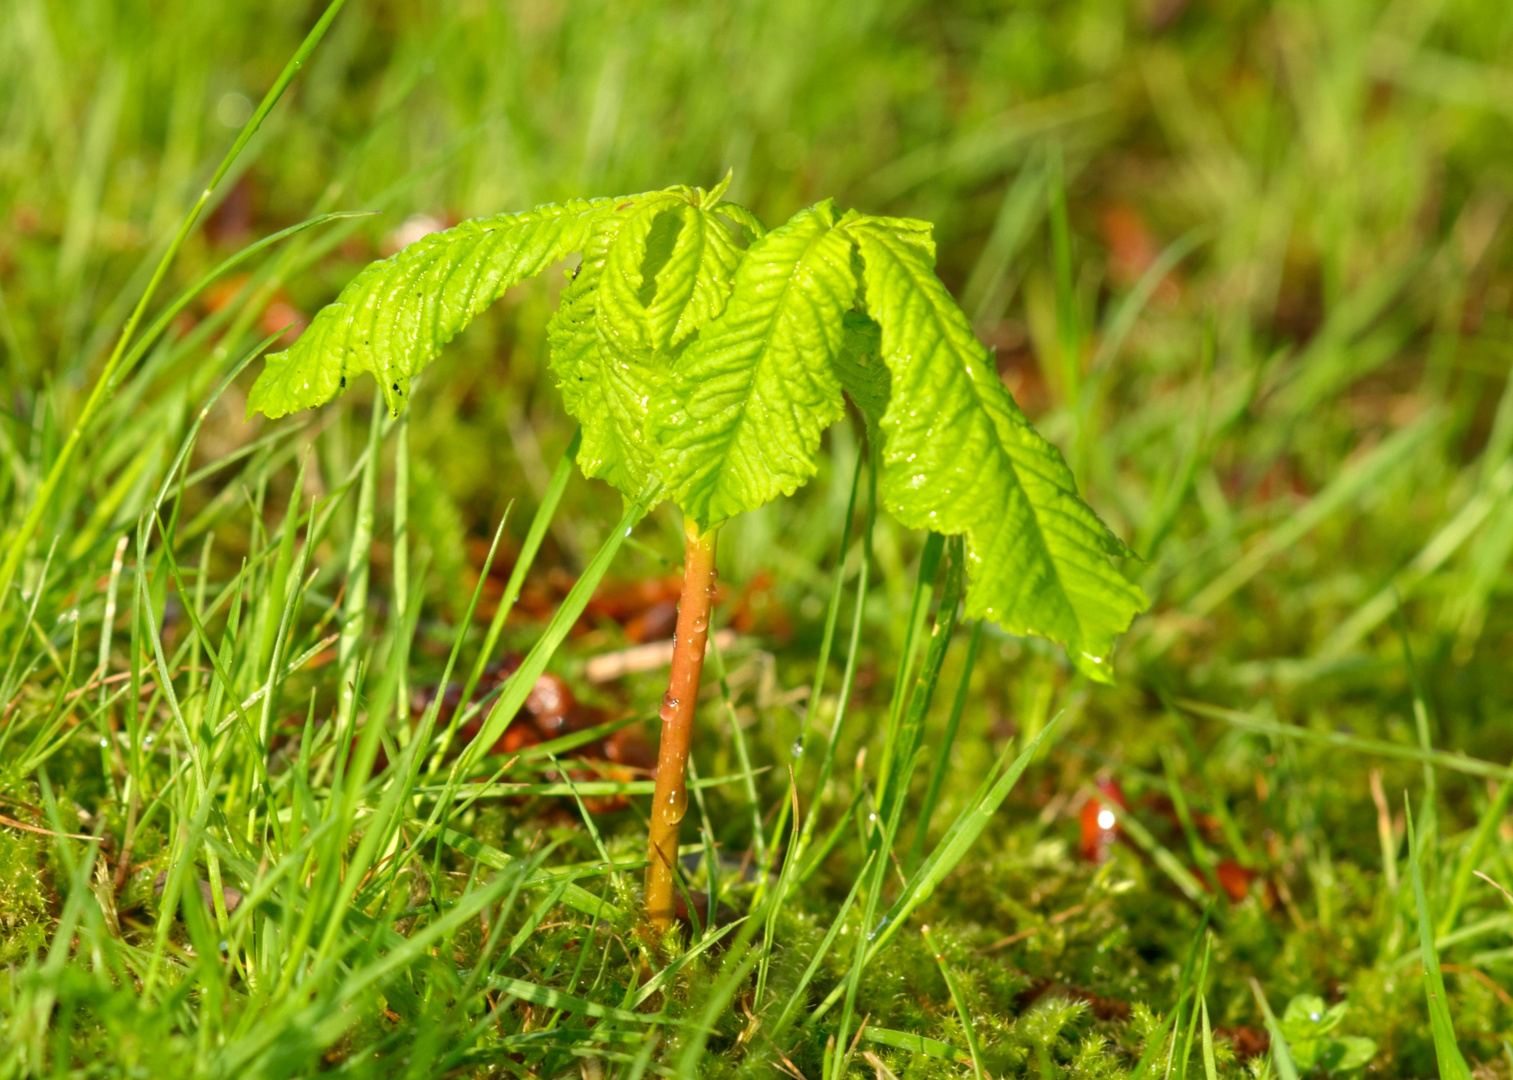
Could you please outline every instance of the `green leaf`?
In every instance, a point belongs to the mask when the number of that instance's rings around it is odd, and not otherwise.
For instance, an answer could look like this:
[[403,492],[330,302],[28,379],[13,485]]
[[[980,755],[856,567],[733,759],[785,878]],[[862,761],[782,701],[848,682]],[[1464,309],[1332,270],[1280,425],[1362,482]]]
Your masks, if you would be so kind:
[[1323,1064],[1332,1071],[1344,1072],[1360,1068],[1369,1063],[1378,1050],[1374,1040],[1363,1037],[1348,1036],[1334,1039],[1330,1051],[1323,1060]]
[[654,405],[653,425],[663,453],[664,481],[684,512],[706,527],[797,489],[815,473],[821,432],[843,414],[841,388],[832,365],[842,346],[842,318],[856,292],[849,237],[834,228],[833,209],[825,203],[797,214],[789,222],[754,242],[736,269],[729,303],[720,317],[707,324],[679,360],[673,377]]
[[[671,199],[659,198],[648,201],[625,218],[606,252],[598,283],[598,298],[595,323],[601,346],[641,363],[648,361],[655,348],[647,304],[653,300],[656,268],[666,262],[682,222]],[[646,280],[651,269],[651,282]]]
[[877,426],[886,412],[890,397],[890,375],[881,353],[881,328],[870,318],[857,312],[847,312],[844,317],[842,346],[834,360],[834,371],[843,388],[863,414],[871,436],[881,445],[881,433]]
[[647,310],[653,348],[659,351],[677,348],[723,311],[732,289],[732,275],[743,255],[725,221],[714,213],[697,206],[678,207],[681,225],[670,253],[655,278],[656,293]]
[[1296,996],[1289,1001],[1281,1020],[1281,1028],[1291,1043],[1320,1038],[1332,1032],[1340,1023],[1348,1009],[1343,1001],[1330,1009],[1319,996],[1305,994]]
[[[575,324],[572,340],[558,357],[558,337],[549,331],[554,367],[562,381],[565,404],[583,426],[584,440],[577,459],[585,475],[605,479],[628,497],[635,497],[645,484],[656,455],[646,433],[647,405],[665,375],[655,360],[647,309],[640,295],[643,279],[642,266],[653,229],[669,207],[659,202],[648,205],[622,222],[605,222],[602,235],[596,235],[592,252],[586,252],[576,284],[589,292],[584,298],[572,297],[575,319],[592,311],[591,318]],[[568,385],[575,378],[583,395],[576,401]],[[571,298],[564,295],[561,311],[567,312]]]
[[864,264],[868,312],[882,327],[882,354],[892,374],[891,401],[881,424],[886,439],[881,480],[885,505],[908,526],[967,537],[972,583],[965,602],[968,616],[992,619],[1011,633],[1042,635],[1065,645],[1073,662],[1094,679],[1109,680],[1107,659],[1114,641],[1149,600],[1108,561],[1129,552],[1080,497],[1062,455],[1031,426],[998,377],[990,356],[974,337],[969,323],[933,271],[933,248],[923,224],[857,217],[844,226],[857,239]]
[[768,231],[764,223],[751,211],[742,205],[714,198],[705,200],[703,204],[706,208],[711,208],[737,224],[747,232],[751,240],[761,239]]
[[629,215],[600,219],[590,236],[578,274],[563,293],[561,304],[549,327],[550,359],[568,410],[584,427],[584,439],[577,459],[585,475],[605,479],[629,497],[640,495],[657,456],[647,431],[648,407],[669,374],[669,345],[695,332],[721,310],[729,294],[731,271],[740,258],[728,226],[697,205],[699,192],[678,188],[650,198]]
[[324,403],[338,394],[357,373],[370,372],[376,378],[391,413],[397,415],[409,391],[410,381],[470,320],[508,289],[582,247],[594,223],[603,216],[639,203],[643,195],[628,198],[580,200],[464,222],[454,228],[422,238],[391,257],[368,266],[345,287],[335,302],[323,308],[291,349],[271,356],[249,395],[248,415],[261,411],[272,418]]
[[[399,413],[413,378],[468,321],[509,287],[578,250],[584,257],[548,329],[552,366],[569,412],[583,425],[579,467],[635,498],[655,479],[705,528],[794,490],[814,475],[821,432],[844,413],[843,387],[866,415],[872,444],[882,449],[884,502],[907,525],[966,537],[972,578],[966,613],[1063,642],[1082,670],[1105,679],[1104,657],[1146,599],[1108,561],[1128,552],[1080,498],[1063,459],[1017,409],[963,316],[933,272],[935,244],[925,223],[848,214],[839,224],[828,200],[770,232],[745,209],[722,201],[723,183],[709,192],[683,186],[636,196],[573,202],[477,220],[423,239],[359,274],[291,349],[271,357],[249,396],[249,410],[275,416],[328,401],[359,371],[375,375],[391,413]],[[857,312],[856,247],[865,267],[866,298]],[[743,230],[752,241],[743,255],[735,235]]]
[[1287,1040],[1294,1064],[1300,1073],[1310,1072],[1316,1064],[1323,1059],[1329,1047],[1333,1045],[1332,1040],[1327,1039],[1296,1039],[1283,1030],[1283,1035]]

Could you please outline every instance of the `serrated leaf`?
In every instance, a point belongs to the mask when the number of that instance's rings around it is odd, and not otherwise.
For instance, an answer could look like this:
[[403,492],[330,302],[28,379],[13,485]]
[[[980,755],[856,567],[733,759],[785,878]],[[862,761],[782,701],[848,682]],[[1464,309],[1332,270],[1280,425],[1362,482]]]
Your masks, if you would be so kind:
[[848,212],[842,225],[885,233],[894,242],[908,245],[917,249],[932,270],[936,259],[936,246],[933,234],[933,226],[928,222],[916,219],[890,217],[861,214],[853,210]]
[[661,224],[668,221],[674,229],[681,225],[674,204],[666,199],[649,200],[625,219],[606,255],[599,282],[596,324],[600,339],[615,351],[644,362],[654,350],[647,304],[651,297],[642,293],[646,284],[644,271],[649,258],[649,242],[655,229],[660,235],[660,246],[670,251],[675,239]]
[[[1063,460],[1020,413],[933,270],[935,244],[925,223],[847,215],[838,228],[829,202],[805,211],[772,233],[744,208],[721,201],[722,185],[709,192],[680,187],[639,196],[576,202],[474,221],[422,240],[359,274],[291,349],[270,358],[249,399],[249,409],[275,416],[330,400],[359,371],[373,372],[393,413],[401,408],[411,380],[468,321],[509,287],[578,249],[585,257],[549,328],[551,362],[568,410],[583,423],[580,467],[635,497],[658,469],[686,513],[706,527],[796,489],[815,473],[820,434],[843,413],[842,386],[867,416],[872,445],[882,447],[884,500],[906,524],[967,536],[972,579],[967,614],[994,619],[1015,633],[1038,633],[1066,643],[1075,661],[1097,678],[1111,642],[1146,601],[1107,561],[1126,552],[1079,497]],[[865,264],[868,314],[854,312],[857,246]],[[741,230],[753,240],[744,256],[734,235]]]
[[849,237],[835,229],[831,206],[820,203],[754,242],[736,269],[731,296],[722,315],[707,325],[683,354],[664,394],[658,398],[653,418],[669,492],[687,514],[706,527],[797,489],[815,473],[820,434],[844,412],[841,389],[832,365],[842,343],[842,315],[852,304],[856,290]]
[[1124,578],[1108,560],[1128,553],[1081,498],[1061,454],[1032,427],[1000,381],[987,351],[975,339],[968,321],[934,273],[932,249],[918,222],[904,226],[860,217],[845,224],[857,240],[864,264],[868,312],[881,325],[883,355],[892,375],[891,402],[881,422],[885,437],[881,486],[885,504],[905,525],[967,537],[971,583],[966,602],[967,616],[990,618],[1012,633],[1042,635],[1065,645],[1071,660],[1094,679],[1109,679],[1107,659],[1115,638],[1148,603],[1142,591]]
[[870,436],[880,441],[881,432],[877,425],[885,414],[890,400],[890,374],[881,354],[881,329],[874,320],[857,312],[847,312],[844,317],[842,346],[834,360],[834,370],[843,388],[864,415]]
[[330,401],[357,374],[370,371],[377,380],[390,411],[396,416],[408,394],[410,382],[468,322],[509,288],[581,248],[594,222],[605,215],[638,203],[642,195],[618,199],[578,200],[516,213],[472,220],[414,242],[393,256],[368,266],[344,288],[336,301],[322,309],[292,348],[269,357],[248,398],[248,416],[260,411],[273,418]]
[[[660,220],[678,221],[669,205],[651,203],[625,221],[607,254],[597,290],[595,329],[598,350],[595,362],[603,413],[578,418],[585,424],[584,448],[590,451],[591,458],[580,452],[580,462],[586,475],[603,477],[631,498],[643,487],[657,456],[646,430],[649,404],[665,378],[666,368],[654,347],[648,311],[642,293],[649,241]],[[602,431],[602,438],[588,438],[589,426]],[[592,469],[584,463],[592,459],[596,462]]]
[[615,217],[598,221],[584,249],[583,259],[574,278],[562,292],[560,306],[547,327],[551,369],[558,381],[566,410],[582,424],[582,440],[576,461],[586,476],[602,478],[630,497],[636,495],[651,458],[644,445],[644,411],[637,402],[635,380],[618,371],[628,363],[606,352],[601,343],[599,305],[606,264],[620,239],[626,219]]
[[708,209],[713,209],[745,230],[751,240],[758,240],[765,236],[768,230],[763,222],[749,209],[736,203],[716,199],[706,201],[704,205]]
[[[622,217],[606,217],[597,225],[576,278],[564,292],[559,310],[548,329],[553,371],[559,379],[568,411],[582,423],[585,437],[577,460],[586,475],[605,479],[630,497],[640,495],[657,454],[647,432],[647,407],[667,376],[671,360],[667,349],[677,330],[690,335],[722,308],[730,291],[730,270],[740,257],[726,226],[698,207],[698,192],[678,187],[646,199],[636,211]],[[723,232],[723,239],[711,239],[710,225]]]
[[679,207],[681,228],[668,258],[656,275],[656,293],[647,310],[652,346],[659,351],[676,348],[723,311],[732,287],[732,273],[743,255],[724,220],[714,213],[699,206]]

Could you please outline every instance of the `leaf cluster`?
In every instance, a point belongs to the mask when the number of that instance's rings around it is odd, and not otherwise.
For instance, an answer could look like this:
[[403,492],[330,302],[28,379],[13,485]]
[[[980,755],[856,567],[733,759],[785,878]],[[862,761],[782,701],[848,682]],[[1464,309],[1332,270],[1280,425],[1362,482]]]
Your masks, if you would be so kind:
[[249,399],[249,411],[277,416],[330,401],[358,372],[373,374],[392,413],[402,409],[414,378],[467,323],[511,286],[579,253],[548,333],[551,366],[567,409],[583,426],[578,465],[633,499],[671,499],[705,530],[799,488],[816,473],[822,432],[843,416],[848,394],[868,420],[883,504],[905,525],[966,538],[971,582],[965,610],[1018,634],[1039,634],[1064,644],[1077,666],[1103,680],[1112,643],[1148,601],[1109,560],[1130,554],[1081,498],[1060,452],[1034,429],[1003,385],[989,354],[934,271],[935,247],[927,222],[838,212],[831,200],[806,208],[770,232],[749,210],[723,199],[723,183],[710,191],[681,186],[624,197],[573,201],[470,221],[429,236],[360,272],[290,350],[271,356]]
[[1319,1068],[1331,1073],[1345,1072],[1361,1068],[1375,1056],[1377,1047],[1373,1040],[1365,1037],[1336,1035],[1335,1031],[1343,1021],[1349,1005],[1344,1000],[1327,1008],[1322,998],[1304,994],[1290,1000],[1279,1026],[1287,1041],[1292,1058],[1300,1070],[1307,1071]]

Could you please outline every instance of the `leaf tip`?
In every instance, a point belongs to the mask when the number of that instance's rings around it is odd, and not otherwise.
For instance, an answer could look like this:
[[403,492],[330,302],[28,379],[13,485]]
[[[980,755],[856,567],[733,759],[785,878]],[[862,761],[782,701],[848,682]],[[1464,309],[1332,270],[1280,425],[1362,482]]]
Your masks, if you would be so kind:
[[1075,668],[1093,681],[1111,686],[1114,682],[1112,670],[1111,656],[1096,655],[1093,653],[1073,647],[1067,648],[1067,653]]
[[261,413],[272,420],[290,412],[275,400],[273,390],[281,370],[288,362],[290,350],[285,350],[268,355],[265,359],[264,366],[249,391],[244,419],[250,421],[256,414]]
[[722,179],[718,182],[706,193],[701,201],[701,207],[705,209],[712,209],[720,202],[726,192],[732,184],[734,172],[733,167],[728,167],[726,172]]

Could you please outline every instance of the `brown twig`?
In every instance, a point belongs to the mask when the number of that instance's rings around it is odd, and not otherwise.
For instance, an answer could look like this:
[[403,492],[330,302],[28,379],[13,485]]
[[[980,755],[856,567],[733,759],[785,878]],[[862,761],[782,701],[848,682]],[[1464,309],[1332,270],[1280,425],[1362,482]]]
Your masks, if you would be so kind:
[[[1026,929],[999,939],[977,950],[977,954],[982,955],[1005,947],[1033,936],[1041,931],[1041,926],[1033,926]],[[1085,905],[1078,904],[1050,916],[1046,921],[1046,925],[1057,925],[1082,913]]]
[[[673,658],[676,644],[674,639],[646,643],[592,657],[586,664],[585,675],[590,682],[600,683],[620,678],[626,675],[652,671],[670,666]],[[731,649],[739,638],[734,630],[722,629],[714,635],[714,643],[722,652]]]
[[1447,963],[1443,963],[1440,968],[1444,972],[1470,976],[1477,979],[1494,992],[1499,999],[1506,1005],[1513,1006],[1513,997],[1487,974],[1480,970],[1469,966]]
[[0,813],[0,824],[12,827],[36,834],[54,837],[74,839],[85,841],[98,839],[92,835],[63,833],[27,824]]

